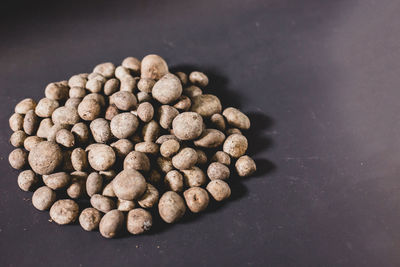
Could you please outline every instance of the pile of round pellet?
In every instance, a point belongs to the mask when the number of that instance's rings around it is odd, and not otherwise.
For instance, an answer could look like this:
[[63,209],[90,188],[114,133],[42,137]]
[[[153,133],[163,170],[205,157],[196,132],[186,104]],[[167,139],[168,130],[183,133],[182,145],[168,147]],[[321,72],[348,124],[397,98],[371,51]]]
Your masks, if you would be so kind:
[[[202,72],[194,71],[188,75],[182,72],[170,73],[166,61],[158,55],[147,55],[140,61],[133,57],[126,58],[119,67],[109,62],[97,65],[90,74],[85,73],[74,75],[67,81],[54,82],[47,85],[44,98],[37,102],[32,99],[24,99],[15,106],[15,112],[9,119],[10,128],[14,131],[9,142],[16,148],[8,155],[11,167],[22,171],[18,177],[18,186],[25,191],[33,190],[32,205],[39,210],[49,210],[51,219],[61,225],[72,223],[77,220],[85,231],[99,230],[105,238],[116,237],[125,228],[134,235],[150,230],[153,224],[152,213],[157,212],[166,223],[178,222],[188,210],[195,213],[205,211],[210,201],[224,201],[232,195],[229,183],[231,171],[235,170],[240,177],[248,176],[256,171],[256,163],[246,154],[248,143],[243,131],[250,129],[250,120],[245,114],[233,107],[223,108],[219,98],[212,94],[203,94],[203,90],[209,83],[208,77]],[[80,210],[79,204],[89,201],[92,207]]]

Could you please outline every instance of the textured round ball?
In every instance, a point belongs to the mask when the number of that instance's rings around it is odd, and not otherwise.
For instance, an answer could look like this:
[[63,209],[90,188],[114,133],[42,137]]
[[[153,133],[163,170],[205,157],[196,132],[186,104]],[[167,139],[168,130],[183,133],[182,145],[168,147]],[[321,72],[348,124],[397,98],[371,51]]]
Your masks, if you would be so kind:
[[11,130],[14,131],[22,130],[23,128],[23,123],[24,119],[23,115],[16,113],[14,113],[9,119],[9,125]]
[[215,129],[205,129],[199,139],[194,141],[194,145],[195,145],[199,147],[210,148],[214,148],[218,147],[223,143],[225,139],[225,135],[220,131]]
[[184,192],[184,196],[186,203],[186,204],[190,210],[194,213],[197,213],[202,211],[206,209],[208,205],[209,201],[209,197],[207,191],[200,187],[193,187],[188,189]]
[[151,93],[153,87],[155,83],[155,80],[146,78],[141,78],[137,84],[138,89],[142,92]]
[[154,186],[149,183],[147,184],[147,188],[145,192],[138,200],[138,204],[143,208],[150,208],[154,206],[157,202],[159,198],[159,194],[158,190]]
[[26,171],[22,171],[18,176],[18,180],[17,181],[19,186],[21,190],[26,191],[30,191],[39,181],[39,180],[36,174],[31,170],[24,170]]
[[182,192],[184,187],[184,183],[182,174],[176,170],[170,170],[165,176],[164,181],[165,185],[167,188],[168,189],[175,192]]
[[131,151],[125,158],[123,165],[124,169],[131,169],[136,170],[149,171],[150,169],[150,161],[146,154],[142,152],[136,151]]
[[197,163],[198,157],[198,155],[195,149],[189,147],[185,147],[187,148],[184,148],[177,154],[172,158],[172,163],[174,167],[180,170],[193,168],[192,167]]
[[81,213],[79,217],[79,221],[82,228],[87,231],[92,231],[98,228],[102,216],[100,212],[94,208],[85,208]]
[[91,205],[96,209],[104,213],[106,213],[116,208],[115,202],[112,199],[102,195],[99,194],[95,194],[91,196],[90,201]]
[[231,190],[229,186],[225,181],[221,180],[214,180],[209,182],[206,188],[207,190],[213,198],[217,201],[222,201],[230,197],[231,193]]
[[180,146],[179,142],[173,139],[171,139],[162,143],[162,144],[160,147],[160,154],[164,157],[170,157],[176,154],[179,150]]
[[24,141],[24,147],[27,151],[31,151],[36,145],[45,140],[37,136],[28,136]]
[[77,110],[75,109],[76,108],[63,106],[63,107],[56,108],[52,114],[52,120],[54,124],[62,124],[73,125],[79,122],[79,116]]
[[54,190],[58,190],[59,189],[64,188],[69,184],[71,180],[71,176],[68,173],[64,172],[56,172],[58,173],[54,173],[47,175],[43,175],[42,178],[45,185]]
[[20,169],[24,167],[27,163],[27,161],[28,155],[26,151],[20,148],[18,148],[14,150],[9,154],[9,162],[12,168],[13,167],[15,169]]
[[54,111],[56,109],[60,106],[59,105],[58,101],[46,98],[42,98],[38,103],[35,109],[35,112],[37,116],[42,117],[50,117]]
[[115,209],[108,212],[103,216],[100,222],[99,227],[100,232],[103,237],[108,238],[112,238],[118,235],[122,228],[124,224],[124,216],[123,212],[120,211]]
[[146,56],[142,59],[141,66],[141,78],[148,78],[158,80],[169,72],[167,64],[163,58],[157,55],[152,54]]
[[96,172],[93,172],[89,174],[86,181],[86,189],[87,193],[90,197],[94,195],[95,194],[100,193],[103,187],[103,179],[101,175],[100,174]]
[[31,110],[35,109],[36,105],[36,103],[33,99],[29,98],[28,98],[21,100],[15,107],[15,113],[21,114],[25,114],[30,110]]
[[144,233],[145,232],[151,229],[152,225],[152,217],[151,213],[141,208],[138,208],[130,210],[127,216],[127,229],[130,233],[135,235]]
[[125,169],[118,174],[114,179],[112,183],[115,194],[118,198],[125,200],[132,200],[137,199],[145,193],[147,186],[146,181],[142,174],[135,170],[131,169]]
[[230,155],[230,156],[234,158],[238,158],[243,155],[244,155],[247,150],[248,146],[248,143],[247,138],[240,134],[233,134],[229,136],[228,136],[225,141],[223,145],[223,151]]
[[138,116],[143,122],[147,122],[151,121],[154,115],[154,109],[152,105],[148,102],[143,102],[138,106],[137,111]]
[[11,145],[13,145],[15,147],[19,147],[23,146],[24,142],[27,137],[27,135],[24,131],[20,130],[16,131],[11,135],[10,140]]
[[114,151],[110,146],[103,144],[96,144],[89,149],[88,158],[89,163],[92,168],[98,171],[108,170],[109,169],[114,165],[116,158],[115,152]]
[[45,210],[49,209],[56,199],[56,194],[53,190],[46,186],[42,186],[35,191],[32,197],[32,203],[35,208],[39,210]]
[[248,176],[252,174],[256,171],[256,164],[254,160],[250,157],[246,155],[244,156],[242,156],[236,161],[235,166],[237,172],[239,176],[243,177]]
[[185,213],[186,212],[186,208],[185,203],[183,199],[180,195],[175,192],[171,191],[166,191],[162,196],[159,201],[158,207],[160,216],[165,222],[170,223],[174,223],[181,219]]
[[56,143],[49,141],[43,141],[35,146],[30,152],[28,158],[29,163],[32,169],[37,173],[41,175],[48,174],[52,173],[62,163],[63,155],[60,147]]
[[68,224],[73,222],[78,218],[79,212],[79,208],[78,204],[74,201],[70,199],[62,199],[64,200],[59,200],[54,203],[50,210],[50,215],[51,219],[57,223],[57,224],[62,225]]
[[244,130],[246,130],[250,128],[250,121],[248,117],[238,109],[231,107],[229,107],[225,109],[222,114],[226,119],[228,123],[229,124],[234,127]]
[[230,175],[230,171],[228,167],[225,165],[221,163],[217,162],[214,162],[210,164],[207,170],[207,174],[211,181],[212,180],[219,179],[223,180],[228,179]]
[[214,95],[208,94],[203,94],[201,95],[195,96],[191,98],[192,102],[191,109],[191,111],[197,112],[199,114],[204,117],[210,117],[214,114],[219,113],[221,113],[222,109],[222,106],[220,101],[219,98]]
[[110,104],[114,104],[117,108],[123,111],[127,111],[131,110],[135,108],[137,104],[137,100],[134,94],[128,91],[119,91],[115,93],[110,97]]
[[98,64],[93,70],[94,73],[97,73],[105,77],[106,78],[111,78],[114,74],[115,69],[115,65],[113,63],[109,62],[105,62],[105,63]]
[[155,83],[152,89],[152,95],[154,99],[163,104],[168,104],[173,102],[179,98],[181,96],[182,92],[182,86],[180,81],[179,78],[172,74],[168,73],[168,74],[164,75],[160,80]]
[[99,115],[101,111],[101,107],[100,103],[96,100],[92,98],[85,98],[79,103],[77,111],[79,115],[83,120],[87,121],[91,121],[97,118]]
[[190,72],[189,79],[193,84],[198,85],[202,87],[206,87],[208,84],[209,80],[207,76],[202,72],[196,71]]
[[184,140],[192,140],[198,138],[201,134],[203,130],[203,120],[201,116],[195,112],[184,112],[175,117],[172,123],[174,133],[179,139]]
[[231,160],[230,155],[225,152],[221,151],[217,151],[213,156],[211,159],[211,161],[215,162],[219,162],[225,165],[229,166],[231,164]]
[[134,57],[128,57],[124,59],[121,64],[122,66],[134,72],[136,72],[140,71],[141,62],[138,59]]
[[110,126],[112,134],[116,137],[120,139],[128,138],[130,136],[134,134],[137,129],[139,125],[139,121],[135,115],[129,112],[125,112],[114,116],[111,121]]

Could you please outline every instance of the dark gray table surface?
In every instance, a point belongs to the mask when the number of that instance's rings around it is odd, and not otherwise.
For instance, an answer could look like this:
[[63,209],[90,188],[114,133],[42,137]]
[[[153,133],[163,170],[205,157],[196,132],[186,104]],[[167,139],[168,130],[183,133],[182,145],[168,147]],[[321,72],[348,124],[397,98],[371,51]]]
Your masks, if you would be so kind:
[[[262,266],[400,266],[400,89],[400,2],[387,0],[307,1],[286,0],[262,1],[174,1],[46,1],[15,1],[9,6],[3,5],[0,12],[0,112],[1,131],[0,148],[0,266]],[[106,61],[118,63],[126,56],[142,57],[150,52],[160,54],[176,69],[197,69],[208,73],[212,82],[206,91],[222,96],[224,105],[235,105],[249,113],[254,126],[249,134],[250,152],[257,161],[259,169],[256,177],[236,181],[233,187],[233,199],[198,216],[190,216],[182,222],[171,226],[156,225],[151,234],[106,240],[97,233],[85,233],[78,225],[60,227],[48,221],[48,213],[35,210],[30,202],[31,194],[19,190],[16,181],[18,172],[9,167],[7,159],[10,151],[8,121],[16,103],[24,97],[42,98],[47,83],[65,79],[76,73],[90,72],[95,64]]]

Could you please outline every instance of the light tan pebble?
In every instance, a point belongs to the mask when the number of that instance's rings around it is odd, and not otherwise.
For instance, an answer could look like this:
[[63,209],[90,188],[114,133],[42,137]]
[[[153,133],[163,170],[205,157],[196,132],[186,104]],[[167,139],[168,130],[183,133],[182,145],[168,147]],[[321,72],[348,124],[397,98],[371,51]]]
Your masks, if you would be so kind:
[[81,213],[79,217],[79,222],[82,228],[86,231],[92,231],[97,229],[101,220],[102,216],[100,212],[94,208],[85,208]]
[[16,113],[14,113],[9,119],[9,125],[11,130],[14,131],[22,130],[23,128],[23,126],[24,116],[20,114]]
[[135,146],[135,150],[141,152],[148,154],[152,154],[155,155],[159,153],[159,145],[152,142],[140,142],[142,143],[137,143]]
[[87,80],[86,78],[78,74],[79,75],[73,75],[68,81],[68,86],[72,88],[73,87],[82,87],[84,88],[86,84]]
[[142,131],[143,140],[146,142],[155,142],[159,136],[160,131],[160,127],[158,123],[154,120],[152,120],[144,125]]
[[29,98],[28,98],[21,100],[15,107],[15,113],[22,114],[26,114],[28,111],[33,110],[36,108],[36,103],[33,99]]
[[213,156],[211,159],[212,162],[218,162],[223,164],[227,166],[229,166],[231,163],[231,159],[229,155],[225,152],[221,151],[217,151]]
[[27,134],[23,131],[22,130],[18,130],[11,135],[10,140],[11,145],[13,145],[15,147],[22,147],[26,138],[27,138]]
[[54,190],[58,190],[66,187],[70,183],[71,179],[70,175],[68,173],[64,172],[56,172],[58,173],[53,173],[48,175],[44,175],[42,176],[44,184],[50,188]]
[[224,118],[221,114],[217,113],[214,113],[210,118],[211,123],[215,126],[215,128],[221,131],[225,131],[226,127],[225,119]]
[[[52,122],[46,122],[46,125],[43,125],[43,129],[42,133],[39,134],[39,131],[42,127],[42,125],[39,126],[39,129],[37,135],[40,137],[46,138],[47,136],[47,141],[50,141],[55,142],[56,140],[56,135],[59,130],[64,129],[70,129],[70,125],[64,124],[53,124],[53,126],[51,126],[52,124]],[[49,119],[45,119],[41,121],[44,124],[43,122]]]
[[120,91],[125,91],[133,93],[134,90],[136,86],[137,80],[137,79],[129,75],[125,76],[120,79]]
[[107,143],[112,137],[109,120],[108,122],[105,118],[97,118],[90,123],[90,128],[92,135],[94,139],[97,143]]
[[46,118],[51,116],[55,109],[59,107],[59,105],[58,101],[46,98],[42,98],[38,103],[35,109],[35,112],[37,116]]
[[165,222],[170,223],[174,223],[180,220],[184,215],[186,211],[186,207],[185,203],[183,199],[180,195],[175,192],[171,191],[169,191],[164,193],[160,199],[158,206],[160,216]]
[[95,93],[91,93],[87,95],[82,99],[82,101],[86,100],[90,100],[91,99],[96,101],[101,105],[99,106],[104,107],[106,103],[105,98],[102,94]]
[[95,119],[100,115],[101,111],[101,106],[97,100],[84,98],[80,103],[78,107],[77,111],[80,117],[81,118],[86,121],[91,121]]
[[129,69],[126,68],[122,66],[118,66],[115,70],[115,77],[119,79],[123,78],[125,76],[130,76],[130,72]]
[[155,80],[147,78],[141,78],[138,83],[137,85],[138,89],[142,92],[151,93],[153,87],[155,83]]
[[116,197],[113,187],[112,182],[111,182],[107,184],[104,188],[102,192],[102,195],[109,197]]
[[198,85],[202,87],[206,87],[208,84],[209,80],[207,76],[203,73],[198,71],[193,71],[195,72],[191,72],[189,76],[189,79],[193,84]]
[[220,100],[215,95],[209,94],[202,94],[204,95],[199,95],[191,98],[192,102],[191,109],[191,111],[196,112],[202,116],[205,117],[210,117],[214,114],[219,113],[221,113],[222,109],[222,106]]
[[159,137],[156,141],[157,144],[162,144],[167,141],[170,140],[175,140],[179,142],[179,139],[174,135],[163,135]]
[[35,173],[31,170],[24,170],[26,171],[22,171],[18,176],[18,185],[21,190],[25,191],[29,191],[33,189],[37,184],[39,181],[39,179]]
[[168,66],[164,59],[157,55],[151,54],[153,55],[148,55],[143,58],[141,64],[141,78],[148,78],[157,80],[159,79],[168,73],[169,73]]
[[115,203],[112,199],[105,196],[103,196],[99,194],[95,194],[91,196],[90,201],[92,207],[104,213],[106,213],[116,208],[116,204]]
[[210,179],[210,180],[214,180],[219,179],[224,180],[228,179],[230,175],[230,171],[228,167],[225,165],[221,163],[218,162],[214,162],[210,164],[207,170],[207,174]]
[[152,98],[150,94],[145,92],[138,92],[137,95],[138,103],[147,102],[152,100]]
[[242,136],[242,132],[237,128],[230,128],[225,131],[226,135],[229,135],[227,136],[234,134],[241,134]]
[[115,194],[119,199],[130,200],[135,200],[141,197],[145,193],[147,186],[145,179],[142,174],[135,170],[131,169],[125,169],[119,173],[114,179],[112,183]]
[[149,171],[150,169],[150,161],[146,154],[142,152],[136,151],[132,151],[125,157],[123,165],[125,169],[129,169],[145,171]]
[[102,236],[106,238],[113,238],[117,236],[121,231],[123,227],[125,220],[124,213],[118,210],[112,210],[105,214],[102,218],[99,225],[99,229]]
[[36,132],[38,128],[40,122],[40,118],[35,114],[34,110],[31,110],[27,112],[24,118],[23,127],[24,131],[29,135],[34,135]]
[[98,171],[108,170],[109,169],[114,165],[116,158],[115,152],[114,151],[110,146],[103,144],[97,144],[91,148],[88,153],[88,159],[90,166],[94,169]]
[[117,202],[117,209],[124,212],[127,212],[135,208],[136,206],[135,202],[130,200],[126,200],[118,199]]
[[108,96],[113,94],[113,93],[117,92],[120,86],[120,81],[118,79],[114,78],[108,80],[107,81],[104,85],[104,94]]
[[222,201],[229,198],[231,194],[231,190],[229,186],[225,181],[221,180],[214,180],[209,182],[206,188],[207,190],[213,198],[217,201]]
[[108,106],[108,107],[105,112],[105,119],[111,121],[114,117],[120,113],[118,109],[115,105],[111,104],[113,105]]
[[56,199],[56,194],[53,190],[46,186],[42,186],[35,191],[32,197],[32,203],[35,208],[42,211],[48,209],[52,206]]
[[155,83],[152,89],[152,95],[154,99],[163,104],[167,104],[171,103],[175,101],[181,96],[182,92],[182,86],[180,80],[174,75],[169,73],[169,74],[164,75],[160,80]]
[[81,122],[76,124],[72,127],[71,132],[74,134],[76,143],[82,145],[87,143],[90,137],[89,129],[87,125],[85,123]]
[[94,73],[96,73],[100,74],[106,78],[110,78],[114,76],[115,66],[114,64],[110,62],[105,62],[107,63],[102,63],[97,65],[93,70]]
[[64,106],[70,108],[78,109],[79,104],[82,102],[82,98],[70,98],[65,102]]
[[198,187],[206,184],[207,180],[207,178],[205,174],[201,169],[197,167],[193,167],[192,169],[186,170],[182,170],[182,171],[184,175],[184,181],[186,186],[191,187]]
[[179,153],[172,157],[172,163],[174,167],[180,170],[191,169],[197,162],[198,156],[196,151],[192,148],[187,147],[180,150]]
[[132,110],[136,107],[137,103],[137,100],[134,94],[130,92],[126,91],[119,91],[110,96],[110,104],[114,104],[118,109],[124,111],[128,111]]
[[184,186],[184,182],[182,174],[179,171],[175,170],[171,170],[166,174],[164,179],[164,183],[168,190],[170,190],[176,192],[183,192]]
[[125,158],[129,153],[129,152],[133,151],[134,147],[133,143],[130,140],[126,139],[119,139],[119,140],[115,142],[110,144],[111,147],[113,147],[117,155],[117,157],[121,158]]
[[80,198],[84,196],[86,192],[86,187],[85,189],[86,184],[87,174],[88,173],[75,171],[71,173],[71,182],[67,189],[67,194],[70,198],[75,199],[76,199]]
[[207,207],[209,203],[209,197],[207,191],[200,187],[193,187],[184,191],[184,196],[187,207],[194,213],[198,213],[205,210]]
[[162,143],[162,144],[160,147],[160,154],[164,157],[171,157],[175,155],[179,150],[180,149],[180,145],[179,142],[173,139],[171,139]]
[[90,91],[92,93],[100,93],[102,90],[103,85],[99,80],[91,79],[86,84],[86,89]]
[[28,156],[28,153],[22,149],[20,148],[16,148],[18,149],[14,149],[9,155],[9,162],[11,167],[15,169],[22,169],[25,165],[26,167],[28,160],[27,161]]
[[139,121],[136,116],[128,112],[127,112],[116,115],[112,118],[110,125],[112,134],[116,137],[120,139],[128,138],[129,137],[134,134],[137,129],[139,125]]
[[229,125],[244,130],[248,130],[250,127],[250,121],[248,117],[238,109],[231,107],[229,107],[224,110],[222,114],[226,119]]
[[[38,137],[48,139],[49,135],[51,132],[51,130],[54,125],[51,119],[50,118],[46,118],[41,121],[37,130],[36,134]],[[55,140],[56,131],[54,134],[54,139],[52,140]],[[59,130],[58,128],[57,132]]]
[[173,106],[175,108],[182,111],[187,111],[189,110],[191,106],[191,102],[190,98],[184,95],[182,95]]
[[235,166],[237,172],[239,176],[244,177],[249,176],[256,172],[256,164],[254,160],[250,157],[246,155],[245,155],[243,156],[242,156],[236,161]]
[[158,110],[158,115],[160,126],[165,129],[168,129],[172,128],[172,123],[175,117],[179,115],[179,111],[173,107],[168,105],[162,105]]
[[62,199],[64,200],[59,200],[55,202],[52,206],[50,210],[50,216],[53,221],[60,225],[70,224],[71,223],[75,221],[78,217],[79,213],[79,208],[78,204],[74,201],[70,199]]
[[184,112],[175,117],[172,124],[173,129],[174,133],[175,136],[182,140],[192,140],[198,138],[201,134],[203,130],[203,121],[202,117],[198,114],[194,112]]
[[100,171],[99,172],[99,173],[103,178],[105,182],[110,182],[115,178],[116,174],[115,170],[111,169],[110,170]]
[[202,95],[203,92],[202,91],[198,86],[192,85],[191,86],[185,87],[183,90],[183,94],[189,97],[190,98],[196,97],[197,96]]
[[43,141],[44,141],[44,139],[37,136],[28,136],[24,141],[24,147],[27,151],[31,151],[37,144]]
[[60,147],[56,143],[47,141],[43,141],[34,147],[30,152],[28,157],[29,163],[32,169],[37,173],[41,175],[53,173],[55,169],[61,165],[63,159],[63,155]]
[[85,97],[86,93],[86,92],[85,88],[81,87],[71,87],[69,91],[69,97],[72,98],[76,98],[81,99]]
[[62,82],[55,82],[48,84],[45,89],[45,97],[53,100],[57,100],[58,101],[67,99],[69,94],[69,89],[68,85]]
[[143,122],[147,122],[151,121],[154,115],[154,109],[152,105],[148,102],[144,102],[138,105],[137,112],[138,116]]
[[87,169],[88,168],[88,164],[87,155],[85,150],[81,148],[76,148],[72,151],[71,156],[71,163],[73,167],[76,171],[83,171]]
[[131,234],[138,235],[150,230],[152,226],[152,217],[151,213],[141,208],[130,210],[127,216],[127,229]]
[[98,80],[103,84],[108,80],[102,75],[98,73],[93,72],[89,74],[87,78],[88,80],[92,80],[93,79]]
[[53,112],[52,116],[52,120],[54,124],[66,124],[73,125],[79,122],[79,118],[80,119],[77,111],[75,108],[67,107],[59,107]]
[[228,136],[225,141],[223,145],[223,151],[230,155],[230,156],[234,158],[238,158],[243,155],[244,155],[247,150],[248,146],[248,143],[247,138],[240,134],[233,134],[229,136]]
[[176,72],[175,74],[180,80],[182,84],[182,85],[186,85],[188,81],[188,78],[187,74],[186,74],[183,72]]
[[65,147],[70,148],[74,146],[75,145],[75,141],[74,136],[71,132],[66,129],[62,129],[58,131],[56,135],[56,142],[61,145]]
[[199,147],[210,148],[214,148],[218,147],[222,145],[225,139],[225,135],[220,131],[215,129],[205,129],[199,139],[198,139],[194,141],[194,145],[195,145]]
[[134,72],[138,72],[140,71],[141,63],[137,58],[133,57],[128,57],[124,59],[121,64],[123,67],[127,68],[132,71]]
[[143,208],[151,208],[154,206],[155,206],[159,199],[159,194],[158,190],[154,186],[149,183],[147,183],[147,187],[145,192],[138,200],[138,204]]

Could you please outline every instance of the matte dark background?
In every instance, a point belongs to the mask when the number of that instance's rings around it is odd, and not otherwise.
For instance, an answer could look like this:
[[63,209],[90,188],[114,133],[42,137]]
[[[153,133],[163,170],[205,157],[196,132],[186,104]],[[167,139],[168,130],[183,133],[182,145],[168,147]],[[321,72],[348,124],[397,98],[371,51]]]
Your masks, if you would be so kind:
[[[183,266],[400,266],[400,120],[400,3],[396,1],[351,0],[331,1],[282,0],[268,1],[172,1],[73,1],[63,2],[15,1],[13,5],[1,7],[0,26],[0,118],[1,122],[0,201],[0,266],[31,266],[39,264],[53,266],[158,266],[162,265]],[[31,194],[20,191],[16,185],[17,172],[9,167],[7,159],[10,150],[8,120],[16,103],[24,97],[41,98],[47,83],[65,79],[76,73],[90,72],[95,64],[106,61],[118,63],[126,56],[142,57],[150,52],[162,55],[171,66],[180,66],[186,70],[194,68],[206,72],[213,79],[207,90],[223,97],[225,104],[238,106],[251,115],[253,127],[249,138],[251,154],[257,159],[259,170],[256,176],[235,183],[232,201],[200,216],[192,216],[181,223],[168,227],[156,225],[153,234],[105,241],[98,233],[86,233],[78,226],[59,227],[48,221],[48,213],[35,211],[30,202]]]

